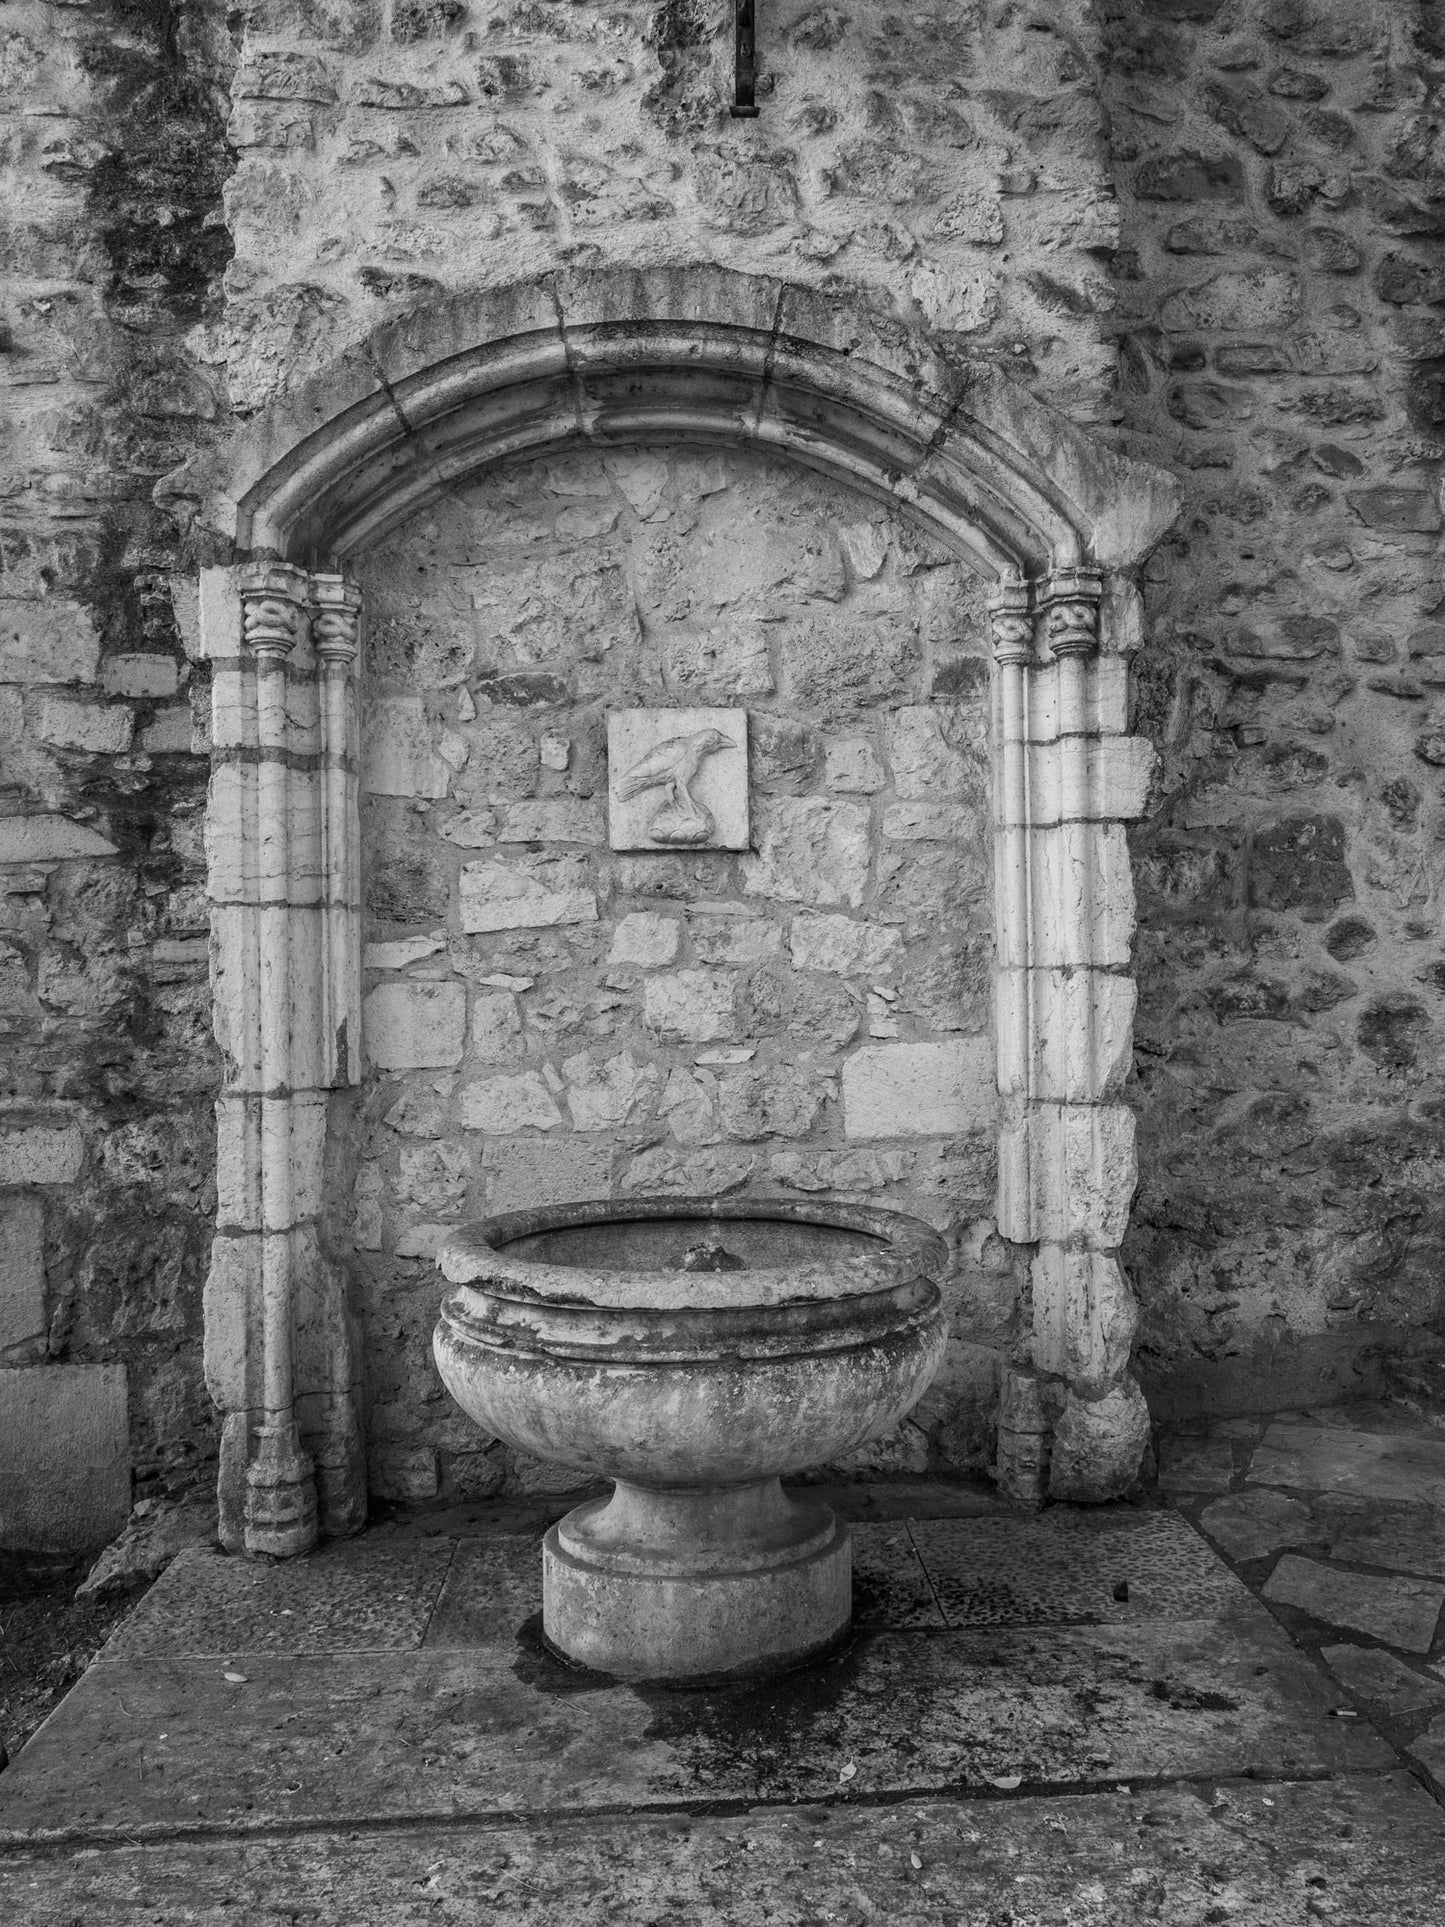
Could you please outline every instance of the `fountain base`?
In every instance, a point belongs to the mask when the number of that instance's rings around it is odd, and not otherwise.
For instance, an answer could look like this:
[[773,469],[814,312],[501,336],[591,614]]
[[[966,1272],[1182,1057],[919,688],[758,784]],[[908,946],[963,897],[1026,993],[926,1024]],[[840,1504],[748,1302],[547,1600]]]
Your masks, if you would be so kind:
[[655,1490],[619,1480],[612,1496],[577,1507],[547,1533],[543,1552],[543,1628],[549,1643],[569,1660],[618,1677],[684,1682],[716,1677],[750,1677],[788,1670],[838,1645],[851,1627],[851,1538],[827,1506],[786,1495],[775,1478],[739,1487]]

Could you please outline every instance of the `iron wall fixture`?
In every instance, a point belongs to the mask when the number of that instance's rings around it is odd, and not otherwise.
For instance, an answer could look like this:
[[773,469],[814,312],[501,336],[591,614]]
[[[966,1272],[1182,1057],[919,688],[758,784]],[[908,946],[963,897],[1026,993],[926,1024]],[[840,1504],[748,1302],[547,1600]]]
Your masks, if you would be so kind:
[[735,0],[735,98],[730,110],[733,118],[757,118],[758,110],[755,100],[756,64],[755,13],[753,0]]

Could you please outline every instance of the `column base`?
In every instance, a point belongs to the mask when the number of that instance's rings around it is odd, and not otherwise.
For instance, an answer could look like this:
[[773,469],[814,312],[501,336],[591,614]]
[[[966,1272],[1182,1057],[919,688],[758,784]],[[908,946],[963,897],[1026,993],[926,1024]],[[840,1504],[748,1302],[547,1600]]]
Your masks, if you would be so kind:
[[311,1458],[301,1451],[295,1423],[259,1428],[257,1454],[248,1468],[246,1478],[244,1542],[246,1553],[282,1558],[296,1557],[315,1548],[319,1535],[315,1474]]
[[775,1479],[741,1488],[657,1492],[618,1481],[613,1497],[580,1506],[547,1532],[543,1550],[543,1629],[552,1648],[577,1663],[618,1677],[696,1684],[711,1678],[746,1678],[789,1670],[839,1645],[851,1628],[851,1538],[846,1529],[823,1504],[789,1498]]

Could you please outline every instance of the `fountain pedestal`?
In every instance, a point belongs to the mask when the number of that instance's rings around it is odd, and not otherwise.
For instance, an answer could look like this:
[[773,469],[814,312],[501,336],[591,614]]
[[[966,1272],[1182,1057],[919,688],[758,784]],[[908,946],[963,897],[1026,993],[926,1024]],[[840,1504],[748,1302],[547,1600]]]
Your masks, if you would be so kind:
[[784,1201],[725,1203],[686,1199],[573,1206],[491,1220],[458,1233],[439,1254],[443,1273],[458,1286],[445,1300],[433,1343],[441,1376],[464,1411],[516,1448],[616,1482],[612,1497],[582,1504],[548,1533],[543,1552],[545,1637],[569,1659],[621,1677],[675,1680],[781,1671],[845,1638],[852,1617],[850,1536],[823,1504],[784,1493],[780,1479],[826,1462],[891,1429],[923,1393],[941,1361],[947,1333],[937,1284],[946,1249],[927,1225],[881,1209]]
[[659,1492],[618,1480],[612,1498],[592,1501],[574,1510],[547,1533],[543,1548],[544,1629],[551,1644],[579,1663],[620,1676],[677,1678],[784,1670],[827,1651],[845,1637],[851,1624],[851,1540],[847,1529],[824,1504],[789,1497],[775,1478],[738,1488]]

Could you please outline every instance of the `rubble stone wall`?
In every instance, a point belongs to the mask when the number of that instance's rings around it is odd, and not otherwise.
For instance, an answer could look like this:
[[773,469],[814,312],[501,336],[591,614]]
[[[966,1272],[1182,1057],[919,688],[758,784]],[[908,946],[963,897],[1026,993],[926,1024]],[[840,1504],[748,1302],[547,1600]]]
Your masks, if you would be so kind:
[[1117,259],[1120,413],[1126,445],[1180,475],[1185,511],[1146,571],[1148,648],[1138,664],[1136,725],[1163,751],[1165,803],[1134,839],[1140,918],[1136,1051],[1140,1184],[1127,1254],[1143,1310],[1138,1358],[1157,1410],[1265,1408],[1370,1388],[1386,1357],[1408,1357],[1445,1311],[1445,1134],[1439,1082],[1445,976],[1440,920],[1445,699],[1445,581],[1440,556],[1445,296],[1440,17],[1428,6],[1196,1],[1184,5],[1108,7],[1108,101],[1123,231]]
[[154,484],[218,429],[228,408],[224,380],[197,365],[188,335],[221,304],[220,276],[231,254],[220,194],[233,160],[224,135],[232,48],[219,12],[108,0],[83,8],[16,0],[0,23],[0,254],[5,276],[0,323],[0,1444],[0,1542],[96,1543],[123,1524],[132,1490],[153,1496],[212,1475],[217,1426],[200,1378],[201,1298],[215,1208],[213,1102],[221,1067],[211,1035],[203,848],[207,693],[183,645],[194,597],[173,603],[170,578],[182,564],[175,527],[151,502]]
[[[981,583],[916,525],[803,469],[753,453],[672,447],[576,454],[498,471],[411,522],[359,570],[368,614],[363,782],[368,918],[363,1036],[371,1064],[354,1229],[364,1271],[372,1488],[386,1496],[461,1495],[569,1481],[570,1475],[490,1448],[438,1392],[428,1344],[438,1299],[433,1254],[447,1226],[487,1212],[614,1195],[815,1193],[888,1204],[926,1217],[951,1236],[954,1348],[941,1383],[893,1439],[858,1454],[858,1464],[898,1470],[985,1462],[998,1366],[1019,1296],[1011,1259],[991,1227],[995,1177],[987,657]],[[607,709],[701,705],[747,712],[753,853],[614,853],[607,847]]]
[[[1140,907],[1137,1079],[1141,1186],[1126,1257],[1145,1312],[1138,1358],[1157,1410],[1281,1404],[1360,1388],[1439,1328],[1442,1247],[1440,769],[1445,766],[1445,588],[1439,568],[1442,330],[1438,27],[1423,0],[1109,0],[1102,6],[804,4],[763,17],[758,121],[730,122],[730,9],[721,1],[256,0],[233,15],[199,0],[12,1],[0,30],[0,249],[7,263],[0,474],[0,1369],[107,1368],[105,1408],[144,1491],[206,1473],[216,1433],[200,1374],[200,1300],[214,1200],[212,1101],[221,1068],[209,1028],[200,822],[206,767],[204,671],[186,651],[196,561],[151,493],[157,479],[377,327],[446,291],[503,285],[566,266],[718,262],[864,298],[1013,373],[1047,403],[1182,477],[1187,511],[1150,566],[1136,717],[1164,754],[1165,804],[1134,840]],[[476,674],[393,691],[460,738],[459,690],[537,742],[534,803],[590,800],[543,757],[549,707],[489,698]],[[813,729],[772,652],[759,710]],[[822,774],[766,776],[764,794],[801,802],[834,797]],[[599,882],[599,919],[680,913]],[[400,1226],[400,1141],[371,1200]],[[561,1127],[526,1126],[542,1144],[577,1143],[562,1056]],[[672,964],[628,964],[641,980],[707,965],[684,937]],[[898,709],[952,703],[919,673]],[[432,835],[427,865],[488,860]],[[444,796],[372,800],[403,823]],[[598,704],[579,657],[563,709]],[[667,1154],[724,1157],[724,1138]],[[742,502],[763,470],[728,478]]]

